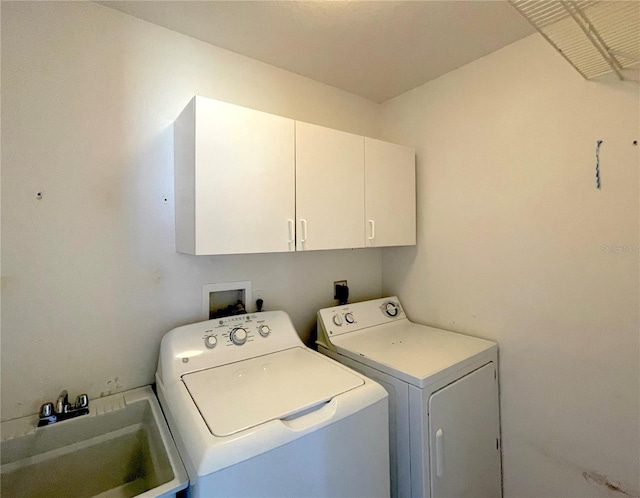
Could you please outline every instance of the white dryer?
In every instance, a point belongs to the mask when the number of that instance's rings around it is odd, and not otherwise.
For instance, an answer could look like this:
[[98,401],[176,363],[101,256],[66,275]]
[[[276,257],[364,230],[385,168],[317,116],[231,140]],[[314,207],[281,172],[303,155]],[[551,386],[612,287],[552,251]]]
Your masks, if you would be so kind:
[[389,497],[388,414],[387,392],[375,382],[304,346],[300,340],[287,314],[279,310],[211,320],[176,328],[165,335],[161,343],[159,363],[156,375],[157,393],[190,478],[189,494],[196,497]]
[[391,479],[391,493],[393,497],[470,498],[493,498],[502,496],[501,460],[497,363],[497,343],[413,323],[408,320],[397,297],[381,299],[323,309],[318,312],[318,350],[382,384],[389,393],[389,412]]

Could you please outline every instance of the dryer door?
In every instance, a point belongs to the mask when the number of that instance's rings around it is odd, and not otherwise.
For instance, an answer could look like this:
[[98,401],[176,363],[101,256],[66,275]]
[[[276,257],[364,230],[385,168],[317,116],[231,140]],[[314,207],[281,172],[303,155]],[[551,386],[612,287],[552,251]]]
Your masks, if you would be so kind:
[[494,363],[490,362],[432,394],[428,401],[431,487],[431,498],[455,497],[462,498],[496,498],[501,496],[501,464],[499,442],[499,424],[498,389]]

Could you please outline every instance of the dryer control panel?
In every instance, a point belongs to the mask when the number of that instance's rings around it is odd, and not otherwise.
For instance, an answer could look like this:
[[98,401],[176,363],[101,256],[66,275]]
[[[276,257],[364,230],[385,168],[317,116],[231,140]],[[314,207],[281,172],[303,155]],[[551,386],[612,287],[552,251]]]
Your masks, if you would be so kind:
[[288,315],[282,311],[268,311],[266,312],[246,314],[209,320],[176,328],[166,334],[162,340],[158,370],[159,376],[167,380],[179,378],[186,373],[231,363],[289,348],[304,346],[294,328]]
[[393,296],[385,298],[323,309],[318,312],[318,341],[319,345],[323,335],[330,337],[336,336],[370,327],[392,322],[407,318],[397,297]]

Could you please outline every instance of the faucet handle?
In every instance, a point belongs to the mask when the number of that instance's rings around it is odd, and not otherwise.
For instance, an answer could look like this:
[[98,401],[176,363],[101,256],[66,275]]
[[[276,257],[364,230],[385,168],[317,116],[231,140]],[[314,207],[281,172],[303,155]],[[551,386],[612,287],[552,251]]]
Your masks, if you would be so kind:
[[54,404],[49,402],[42,405],[40,410],[39,419],[37,426],[41,427],[57,422],[57,414],[54,413]]
[[75,409],[86,408],[88,407],[89,403],[88,395],[86,394],[82,394],[77,396],[75,404]]
[[40,418],[44,418],[49,417],[53,415],[54,409],[53,403],[49,402],[42,405],[40,411]]

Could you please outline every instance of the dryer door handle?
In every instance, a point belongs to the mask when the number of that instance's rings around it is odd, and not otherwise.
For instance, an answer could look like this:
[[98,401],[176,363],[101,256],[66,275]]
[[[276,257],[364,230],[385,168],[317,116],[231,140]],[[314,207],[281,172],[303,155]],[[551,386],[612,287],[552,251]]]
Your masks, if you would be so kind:
[[444,470],[444,434],[442,429],[438,429],[436,433],[435,439],[436,453],[436,476],[439,478],[443,476]]

